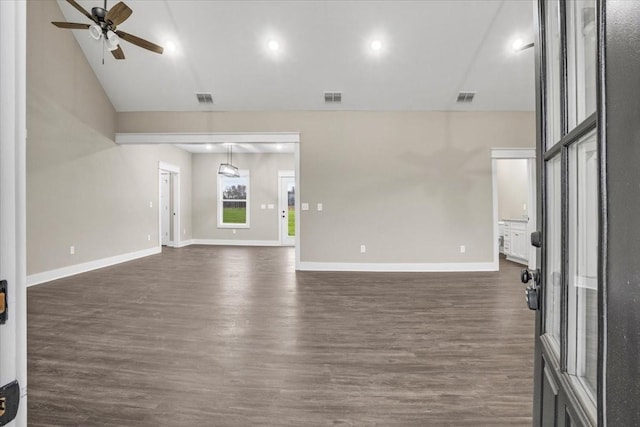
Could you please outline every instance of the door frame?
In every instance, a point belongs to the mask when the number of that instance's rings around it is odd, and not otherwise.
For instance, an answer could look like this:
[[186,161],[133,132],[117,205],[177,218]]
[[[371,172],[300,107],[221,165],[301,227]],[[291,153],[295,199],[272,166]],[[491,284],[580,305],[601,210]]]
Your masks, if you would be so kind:
[[[283,238],[283,221],[281,221],[280,212],[285,205],[288,210],[288,200],[283,200],[282,178],[292,178],[296,180],[295,170],[282,170],[278,172],[278,222],[279,238],[281,246],[296,246],[297,242],[297,234],[294,238],[293,244]],[[296,188],[296,198],[295,202],[294,211],[297,204],[298,193]],[[295,226],[297,227],[297,216]]]
[[[529,218],[527,229],[527,236],[537,229],[537,207],[536,162],[536,148],[495,148],[491,150],[492,178],[492,198],[493,220],[493,262],[495,271],[499,271],[499,230],[498,223],[499,219],[498,202],[498,190],[497,161],[501,159],[527,159],[528,193],[527,210]],[[529,268],[533,269],[537,268],[537,252],[530,248],[528,260],[528,264]]]
[[162,248],[162,208],[161,204],[162,192],[162,173],[171,173],[171,192],[172,198],[171,203],[173,207],[172,223],[174,232],[173,239],[170,239],[167,246],[177,248],[181,246],[181,226],[180,186],[180,167],[163,161],[159,161],[158,172],[158,198],[157,202],[158,206],[158,246]]
[[20,387],[20,399],[16,418],[7,426],[27,426],[27,371],[26,252],[26,54],[26,1],[0,1],[0,91],[3,101],[0,107],[0,270],[1,278],[8,281],[7,310],[8,318],[5,324],[0,326],[0,387],[17,379]]

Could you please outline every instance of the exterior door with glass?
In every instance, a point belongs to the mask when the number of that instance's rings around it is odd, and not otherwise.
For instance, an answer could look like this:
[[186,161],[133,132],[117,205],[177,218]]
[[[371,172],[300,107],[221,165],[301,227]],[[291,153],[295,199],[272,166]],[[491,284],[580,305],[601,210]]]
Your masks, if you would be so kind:
[[640,173],[637,165],[640,160],[640,81],[631,77],[631,71],[640,69],[640,52],[630,40],[639,40],[640,2],[604,0],[538,0],[536,4],[537,31],[536,48],[537,103],[538,207],[542,239],[532,236],[532,242],[540,243],[541,270],[522,275],[523,281],[535,280],[533,300],[537,301],[533,421],[535,426],[640,425],[640,366],[637,361],[640,344],[640,265],[638,261],[640,231]]
[[534,424],[546,426],[596,425],[598,417],[598,368],[601,361],[598,356],[598,288],[600,173],[596,108],[596,1],[542,1],[538,2],[539,22],[538,143],[541,183],[539,194],[544,241],[540,277],[541,308],[537,321]]
[[295,214],[295,177],[292,175],[282,175],[279,177],[280,183],[279,207],[280,235],[281,245],[292,246],[296,244],[295,233],[296,228],[295,223],[296,219]]

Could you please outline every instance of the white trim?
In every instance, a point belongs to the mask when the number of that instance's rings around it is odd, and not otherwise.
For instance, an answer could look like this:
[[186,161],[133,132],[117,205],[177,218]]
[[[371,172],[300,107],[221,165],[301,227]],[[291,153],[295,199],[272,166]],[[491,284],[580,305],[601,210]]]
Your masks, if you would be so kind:
[[[528,192],[529,190],[528,199],[527,214],[529,219],[527,224],[527,235],[535,231],[537,222],[536,217],[537,213],[536,200],[536,184],[535,169],[536,150],[524,148],[493,148],[491,151],[492,194],[493,224],[492,223],[493,235],[493,261],[496,272],[499,268],[499,231],[498,192],[497,159],[527,159]],[[537,252],[532,246],[529,251],[528,264],[531,269],[537,268]],[[523,261],[517,261],[508,257],[510,260],[521,263]]]
[[536,153],[535,149],[529,148],[493,148],[491,151],[491,159],[520,159],[529,158],[536,159]]
[[15,380],[19,381],[21,392],[21,400],[16,418],[8,426],[27,426],[27,420],[27,299],[25,283],[26,279],[26,32],[26,1],[0,1],[0,91],[2,98],[0,105],[0,237],[0,269],[3,279],[8,281],[8,320],[0,329],[0,386]]
[[193,239],[189,239],[187,240],[183,240],[181,241],[179,246],[177,247],[184,247],[189,246],[194,244],[194,240]]
[[192,245],[210,245],[233,246],[280,246],[280,240],[235,240],[213,239],[191,239]]
[[215,133],[116,133],[115,142],[118,144],[193,144],[238,143],[298,143],[301,135],[297,132],[252,133]]
[[118,255],[110,257],[73,265],[43,272],[34,274],[27,276],[27,286],[32,286],[71,276],[110,266],[141,258],[161,253],[161,247],[154,247],[146,249]]
[[295,171],[293,170],[279,170],[278,173],[278,178],[285,177],[295,177]]
[[301,262],[297,269],[304,271],[343,271],[366,272],[466,272],[497,271],[496,265],[492,262],[468,263],[343,263],[321,262]]
[[159,169],[160,169],[167,172],[176,173],[180,174],[180,167],[172,164],[161,161],[159,161]]
[[300,174],[300,144],[296,144],[294,148],[294,162],[295,172],[294,170],[296,184],[295,213],[296,216],[295,221],[295,233],[296,237],[295,252],[295,270],[300,270],[301,260],[301,248],[302,244],[301,225],[302,220],[301,211],[301,199],[302,195],[300,181],[301,183]]
[[169,172],[173,191],[172,192],[172,203],[175,215],[171,215],[173,223],[173,227],[174,233],[173,240],[170,240],[168,246],[173,247],[181,247],[181,222],[180,177],[180,167],[163,161],[158,161],[158,197],[157,201],[158,209],[158,245],[162,246],[162,208],[161,204],[162,194],[162,172]]

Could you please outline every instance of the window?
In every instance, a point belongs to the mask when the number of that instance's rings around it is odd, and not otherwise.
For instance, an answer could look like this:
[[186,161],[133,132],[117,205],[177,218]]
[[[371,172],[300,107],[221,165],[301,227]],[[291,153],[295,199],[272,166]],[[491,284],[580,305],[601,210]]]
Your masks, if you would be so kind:
[[569,130],[573,129],[596,110],[596,0],[572,0],[566,3],[567,11],[568,88],[569,102],[568,110],[569,118]]
[[218,175],[218,207],[217,212],[218,224],[218,228],[249,228],[249,221],[250,217],[249,210],[250,204],[249,200],[250,196],[250,178],[249,171],[245,170],[240,170],[240,177],[227,177],[222,175]]
[[545,281],[547,289],[546,293],[545,332],[552,338],[551,342],[555,347],[556,353],[560,353],[561,284],[562,264],[561,250],[562,246],[561,235],[561,204],[562,200],[561,165],[561,159],[559,154],[547,163],[547,177],[546,181],[547,189],[547,214],[549,219],[546,224],[547,243],[546,258],[546,274]]
[[598,163],[596,135],[594,131],[570,147],[569,158],[570,171],[569,234],[569,246],[568,337],[568,354],[567,371],[577,379],[589,400],[583,399],[588,406],[595,407],[597,384],[597,359],[598,325],[597,321],[598,259]]

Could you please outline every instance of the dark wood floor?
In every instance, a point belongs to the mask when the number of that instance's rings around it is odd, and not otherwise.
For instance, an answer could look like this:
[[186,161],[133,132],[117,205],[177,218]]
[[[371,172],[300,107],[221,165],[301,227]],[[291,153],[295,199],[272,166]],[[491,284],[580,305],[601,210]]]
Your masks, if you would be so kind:
[[525,307],[522,285],[517,282],[519,266],[502,260],[501,273],[349,273],[293,272],[293,250],[289,248],[252,248],[191,246],[28,289],[29,335],[29,426],[192,426],[435,425],[531,425],[533,316]]

